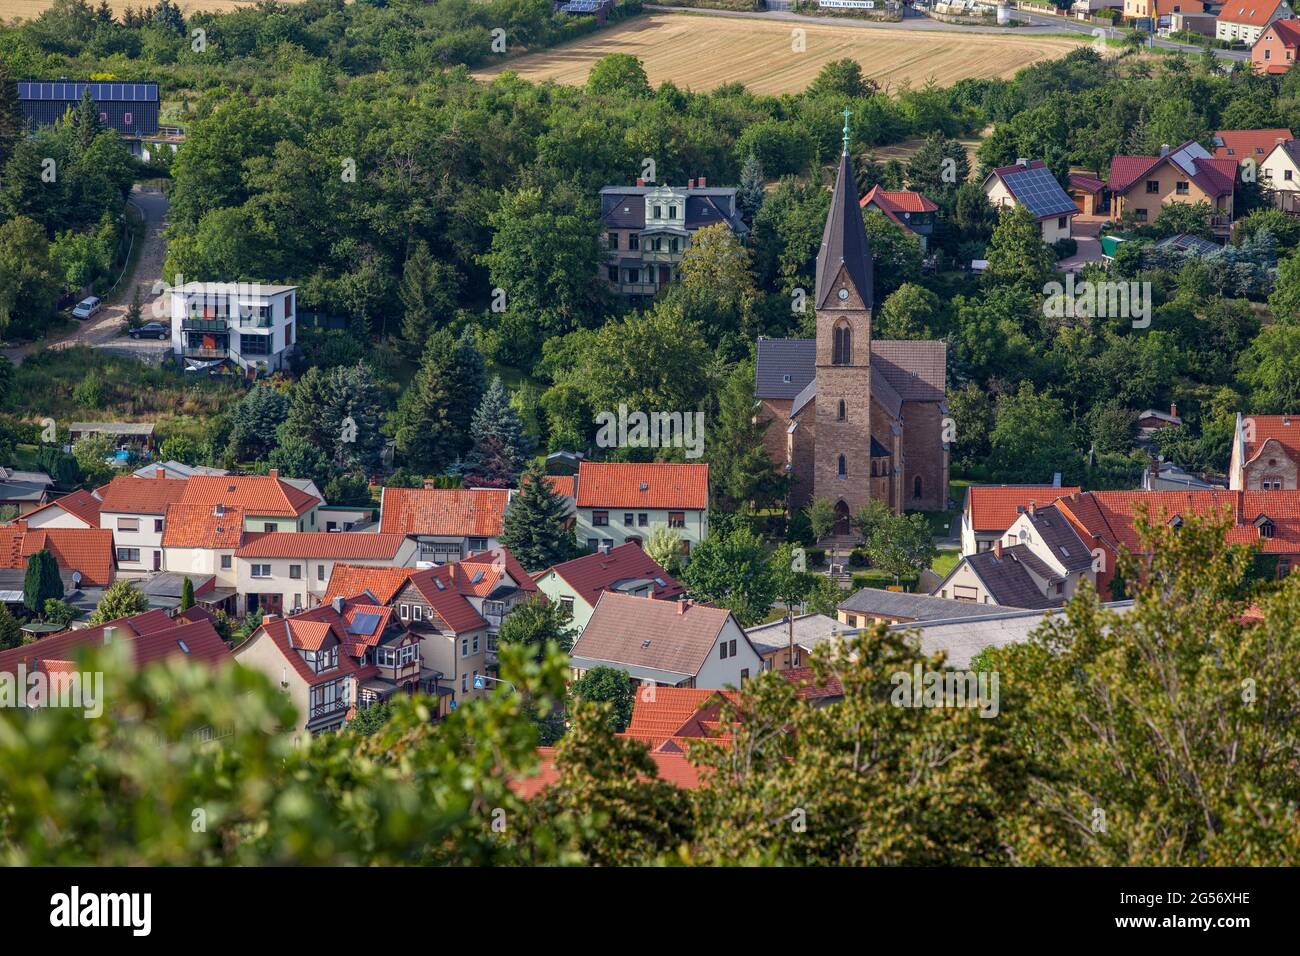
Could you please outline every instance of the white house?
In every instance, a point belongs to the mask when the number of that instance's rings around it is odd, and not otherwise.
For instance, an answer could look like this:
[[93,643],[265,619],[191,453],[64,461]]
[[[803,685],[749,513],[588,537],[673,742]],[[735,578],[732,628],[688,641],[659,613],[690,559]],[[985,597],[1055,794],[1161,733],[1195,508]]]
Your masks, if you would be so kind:
[[1300,140],[1288,140],[1275,144],[1259,165],[1260,182],[1270,190],[1275,208],[1292,213],[1300,213]]
[[571,651],[570,664],[575,678],[596,667],[608,667],[623,671],[638,682],[677,687],[714,688],[738,687],[763,668],[763,659],[729,610],[704,606],[688,601],[666,601],[607,592],[602,594],[591,617]]
[[995,168],[985,178],[982,188],[990,204],[999,209],[1008,209],[1020,206],[1027,208],[1038,224],[1043,241],[1049,245],[1071,237],[1072,219],[1081,211],[1043,162],[1038,160],[1018,159],[1014,165]]
[[1216,21],[1216,38],[1225,41],[1240,41],[1249,46],[1255,43],[1268,25],[1277,20],[1293,18],[1296,14],[1287,0],[1229,0],[1223,4]]
[[117,477],[97,491],[100,497],[99,528],[112,530],[119,572],[124,576],[138,577],[164,568],[163,534],[168,507],[181,499],[186,489],[186,481],[168,478],[160,468],[155,478]]
[[197,362],[230,359],[250,375],[266,374],[283,368],[296,343],[296,287],[250,283],[207,283],[191,282],[172,290],[171,313],[172,350],[180,358]]
[[609,550],[628,542],[645,544],[658,528],[667,528],[680,536],[684,555],[708,535],[709,473],[707,464],[590,462],[582,461],[579,469],[576,502],[576,535],[578,543],[591,551]]
[[551,567],[535,579],[536,587],[553,603],[557,603],[571,611],[573,626],[580,632],[585,628],[602,594],[608,591],[640,597],[652,597],[659,600],[677,600],[685,594],[685,589],[635,543],[629,542],[606,552],[593,553]]

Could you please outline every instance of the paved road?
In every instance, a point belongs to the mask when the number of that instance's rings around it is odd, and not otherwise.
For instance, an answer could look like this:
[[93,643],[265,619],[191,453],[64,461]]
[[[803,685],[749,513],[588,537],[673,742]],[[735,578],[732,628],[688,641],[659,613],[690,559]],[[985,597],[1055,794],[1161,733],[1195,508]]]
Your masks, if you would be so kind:
[[80,323],[53,339],[4,350],[4,354],[15,364],[20,364],[29,355],[43,348],[64,348],[79,345],[110,349],[148,361],[159,361],[171,343],[166,340],[133,340],[123,334],[126,313],[131,303],[135,286],[140,286],[144,304],[145,321],[155,321],[153,288],[161,280],[166,254],[166,244],[162,234],[169,209],[168,199],[155,187],[143,187],[137,183],[129,200],[145,217],[144,243],[132,275],[125,278],[113,294],[111,301],[93,319]]
[[[647,4],[644,9],[672,13],[687,12],[712,16],[784,20],[820,25],[832,25],[855,28],[952,32],[999,33],[1017,36],[1068,33],[1077,33],[1084,37],[1096,36],[1101,26],[1064,17],[1056,17],[1023,10],[1013,10],[1012,15],[1015,19],[1027,21],[1031,26],[1013,27],[1000,27],[992,25],[962,25],[931,19],[910,9],[906,10],[903,20],[896,22],[805,15],[787,11],[732,11],[692,8],[670,7]],[[1198,54],[1203,48],[1155,38],[1154,45],[1166,49],[1177,49]],[[1223,59],[1249,61],[1249,51],[1229,51],[1215,49],[1214,53]],[[1111,28],[1105,35],[1115,40],[1125,36],[1125,30]]]

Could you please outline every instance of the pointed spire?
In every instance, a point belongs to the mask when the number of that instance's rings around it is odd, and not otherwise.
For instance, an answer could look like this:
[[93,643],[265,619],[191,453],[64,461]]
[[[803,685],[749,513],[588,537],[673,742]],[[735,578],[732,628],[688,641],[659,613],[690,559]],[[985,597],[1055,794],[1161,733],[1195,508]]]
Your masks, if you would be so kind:
[[843,137],[843,148],[842,155],[847,156],[849,152],[849,119],[852,113],[846,105],[843,114],[844,118]]
[[871,308],[873,295],[873,270],[870,250],[863,222],[852,165],[846,150],[842,155],[832,198],[816,263],[815,308],[823,308],[833,293],[832,285],[842,266],[846,266],[849,279],[864,303]]

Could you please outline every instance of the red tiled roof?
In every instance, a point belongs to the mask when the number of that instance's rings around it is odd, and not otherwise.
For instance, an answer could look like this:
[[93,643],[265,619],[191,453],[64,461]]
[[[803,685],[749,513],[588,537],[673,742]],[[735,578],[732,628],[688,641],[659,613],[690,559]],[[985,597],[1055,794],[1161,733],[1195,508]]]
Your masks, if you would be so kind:
[[352,598],[367,592],[380,604],[389,604],[407,583],[416,569],[355,565],[339,562],[333,565],[329,583],[322,600],[326,605],[336,597]]
[[577,475],[547,475],[546,481],[552,492],[562,496],[571,498],[576,497],[577,487]]
[[[269,639],[299,676],[310,686],[334,681],[349,676],[362,679],[375,669],[360,666],[348,652],[349,646],[355,643],[355,639],[347,634],[345,620],[328,603],[318,607],[286,617],[263,622],[253,636],[234,651],[237,658],[262,635]],[[314,649],[318,649],[331,638],[340,643],[339,666],[317,674],[307,663],[291,642],[290,635],[291,626],[294,638],[310,639],[314,641],[319,637],[320,643]]]
[[192,476],[184,482],[185,488],[181,500],[184,504],[203,505],[212,508],[219,504],[228,508],[240,508],[250,515],[283,516],[299,516],[320,503],[320,499],[301,490],[272,474],[248,476]]
[[864,209],[873,205],[897,224],[910,231],[910,224],[899,214],[906,213],[925,213],[937,211],[938,206],[921,193],[912,191],[885,191],[877,184],[860,199],[860,206]]
[[256,532],[245,535],[242,545],[236,553],[239,557],[277,557],[333,559],[338,558],[388,560],[395,558],[406,539],[406,535],[358,532]]
[[690,676],[696,675],[707,660],[719,635],[731,618],[730,611],[687,602],[667,602],[604,591],[600,596],[593,613],[570,653],[573,657],[643,668]]
[[91,492],[79,489],[21,516],[25,520],[41,512],[54,508],[58,508],[79,519],[91,528],[99,528],[100,501]]
[[424,489],[384,488],[381,493],[380,531],[386,533],[430,535],[499,537],[502,529],[502,520],[511,493],[505,489]]
[[1245,418],[1253,427],[1253,439],[1245,442],[1245,463],[1253,462],[1262,452],[1266,443],[1271,440],[1281,445],[1289,457],[1300,463],[1300,417],[1285,415],[1252,415]]
[[812,700],[843,696],[843,687],[839,679],[833,676],[828,677],[824,684],[816,684],[810,667],[797,667],[779,671],[780,675],[795,685],[799,698],[806,700]]
[[1094,193],[1100,192],[1106,186],[1105,182],[1097,178],[1082,173],[1072,172],[1069,175],[1069,182],[1070,186],[1087,192]]
[[47,528],[29,529],[23,520],[0,526],[0,569],[25,569],[29,557],[44,549],[49,549],[61,570],[80,572],[84,585],[104,587],[111,583],[115,566],[115,556],[112,531],[98,528]]
[[[344,618],[348,636],[354,644],[363,648],[377,644],[392,618],[393,608],[365,603],[349,603],[345,605]],[[377,619],[369,632],[360,632],[356,630],[357,620],[360,615],[372,615]],[[361,653],[354,650],[357,657]]]
[[[1238,162],[1250,157],[1260,161],[1270,153],[1279,140],[1286,141],[1294,138],[1290,130],[1285,128],[1268,129],[1238,130],[1220,130],[1215,133],[1215,137],[1223,142],[1211,151],[1214,158],[1228,158]],[[1300,38],[1296,24],[1291,21],[1278,21],[1274,26],[1278,28],[1279,37],[1293,33]]]
[[638,692],[634,699],[632,717],[626,729],[627,734],[642,736],[671,736],[700,711],[722,698],[733,702],[739,698],[737,692],[711,689],[662,687],[653,687],[653,699],[648,699],[647,693]]
[[577,507],[611,507],[705,510],[709,506],[708,464],[655,463],[650,464],[583,461],[579,466]]
[[1266,26],[1283,0],[1249,0],[1245,3],[1240,0],[1232,0],[1223,5],[1216,20],[1224,22],[1257,26]]
[[605,553],[592,553],[554,566],[550,569],[566,582],[593,608],[601,593],[618,581],[640,579],[662,579],[666,585],[660,586],[657,582],[653,587],[654,599],[671,600],[683,594],[686,589],[659,565],[636,543],[625,543]]
[[1057,487],[1050,485],[971,485],[967,492],[967,508],[970,513],[971,528],[977,532],[995,531],[1000,532],[1007,530],[1031,503],[1045,506],[1057,497],[1081,491],[1079,487]]
[[469,555],[460,562],[460,566],[486,564],[496,567],[502,567],[520,591],[537,594],[538,590],[533,578],[523,567],[508,548],[501,546],[494,549]]
[[1143,177],[1152,169],[1161,162],[1164,157],[1133,155],[1119,155],[1112,158],[1110,166],[1110,172],[1107,188],[1114,192],[1124,192],[1135,182]]
[[[1145,505],[1149,521],[1166,521],[1181,515],[1206,516],[1227,511],[1232,522],[1225,537],[1228,544],[1258,544],[1264,553],[1287,554],[1300,553],[1300,491],[1114,491],[1078,493],[1058,500],[1056,506],[1077,529],[1087,546],[1098,540],[1114,550],[1121,546],[1136,553],[1140,545],[1135,525],[1140,504]],[[1275,525],[1274,537],[1262,537],[1253,522],[1262,516],[1269,518]]]
[[222,515],[217,515],[214,508],[204,504],[173,503],[167,507],[162,542],[162,547],[232,549],[239,547],[245,514],[240,508],[225,508]]
[[17,648],[0,651],[0,672],[14,672],[20,662],[30,669],[36,661],[66,661],[72,657],[76,648],[87,646],[102,646],[105,629],[110,626],[114,628],[114,640],[130,640],[137,666],[186,652],[179,642],[183,642],[190,658],[214,665],[231,660],[230,652],[209,621],[174,622],[161,610],[153,610],[143,614],[120,619],[95,627],[66,631]]
[[[1117,156],[1112,159],[1110,177],[1107,186],[1112,192],[1125,193],[1139,181],[1166,162],[1172,162],[1172,157],[1196,141],[1189,140],[1161,156]],[[1193,159],[1192,164],[1195,171],[1189,178],[1210,197],[1217,197],[1231,193],[1234,189],[1236,173],[1236,160],[1209,157]]]
[[97,490],[101,502],[100,513],[147,514],[162,515],[166,513],[168,505],[181,499],[186,490],[186,480],[166,478],[143,478],[132,476],[119,476]]
[[459,591],[457,586],[456,565],[443,565],[438,567],[418,571],[412,574],[410,580],[429,605],[452,633],[458,634],[486,628],[487,623],[473,606]]
[[287,618],[288,635],[292,645],[295,649],[320,650],[333,631],[331,622],[315,620],[311,621]]
[[[703,785],[701,770],[692,765],[683,753],[651,753],[650,757],[655,763],[659,778],[682,789],[695,789]],[[512,781],[509,786],[522,798],[528,800],[540,793],[559,779],[559,772],[555,765],[555,748],[542,747],[537,750],[541,765],[535,775]]]
[[[1285,47],[1292,48],[1300,47],[1300,20],[1289,19],[1276,21],[1268,27],[1275,32],[1279,40]],[[1286,134],[1287,139],[1292,138],[1290,130],[1282,129],[1274,131],[1279,134]],[[1281,72],[1285,72],[1293,64],[1288,63],[1284,64],[1273,64],[1281,67]],[[1269,146],[1270,152],[1275,143]],[[1261,41],[1265,35],[1261,34]]]

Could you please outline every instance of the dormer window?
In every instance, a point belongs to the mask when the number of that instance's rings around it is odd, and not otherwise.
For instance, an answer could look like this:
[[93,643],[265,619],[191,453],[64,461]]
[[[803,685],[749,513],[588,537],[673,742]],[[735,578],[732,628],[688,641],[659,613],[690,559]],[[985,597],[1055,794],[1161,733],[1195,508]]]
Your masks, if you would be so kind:
[[1275,524],[1271,519],[1266,516],[1259,516],[1254,523],[1258,530],[1260,537],[1270,539],[1274,537],[1276,529]]

